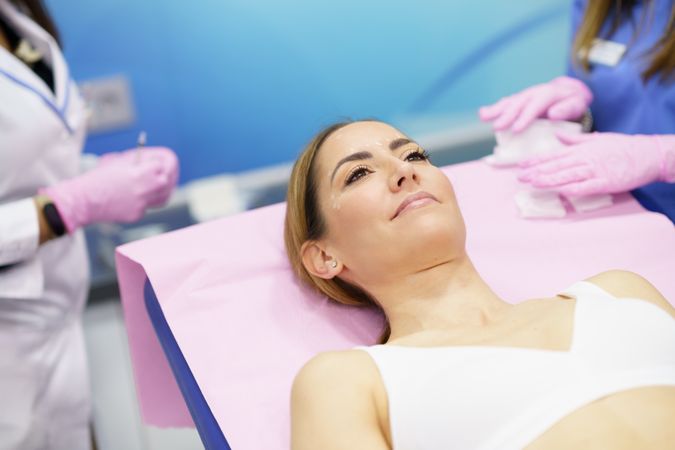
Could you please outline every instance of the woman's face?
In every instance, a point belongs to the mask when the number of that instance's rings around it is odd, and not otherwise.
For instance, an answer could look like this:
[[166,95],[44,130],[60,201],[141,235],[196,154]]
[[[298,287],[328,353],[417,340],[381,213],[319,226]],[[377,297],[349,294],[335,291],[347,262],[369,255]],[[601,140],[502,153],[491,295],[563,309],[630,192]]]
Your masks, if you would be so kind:
[[442,263],[464,253],[465,233],[464,225],[451,184],[445,175],[428,160],[423,149],[395,128],[380,122],[368,121],[352,123],[336,131],[327,138],[320,149],[315,164],[319,206],[327,227],[327,233],[322,242],[327,252],[340,263],[339,276],[366,288],[373,282],[385,282],[390,278],[426,269]]

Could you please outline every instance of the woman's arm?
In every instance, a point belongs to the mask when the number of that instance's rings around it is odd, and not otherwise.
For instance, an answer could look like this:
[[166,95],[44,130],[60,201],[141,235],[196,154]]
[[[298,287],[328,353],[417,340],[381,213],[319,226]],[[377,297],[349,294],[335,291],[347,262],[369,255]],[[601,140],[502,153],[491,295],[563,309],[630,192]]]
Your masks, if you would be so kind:
[[586,280],[597,285],[616,297],[625,297],[641,299],[649,302],[663,309],[675,319],[675,309],[671,303],[648,281],[643,277],[633,272],[621,270],[611,270],[594,276]]
[[291,398],[291,450],[387,450],[389,447],[379,424],[378,415],[373,393],[373,383],[377,382],[377,372],[366,353],[356,350],[352,351],[324,353],[313,358],[301,369],[294,382]]

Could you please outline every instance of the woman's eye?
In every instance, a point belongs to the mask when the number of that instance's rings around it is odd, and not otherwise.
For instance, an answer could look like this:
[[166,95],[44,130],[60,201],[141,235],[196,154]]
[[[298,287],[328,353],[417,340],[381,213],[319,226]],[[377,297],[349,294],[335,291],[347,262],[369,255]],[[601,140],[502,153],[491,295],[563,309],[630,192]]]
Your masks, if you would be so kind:
[[407,154],[405,158],[406,161],[424,161],[429,160],[429,155],[426,151],[419,149],[417,149]]
[[346,180],[345,184],[348,185],[364,177],[370,173],[370,172],[367,168],[363,166],[359,166],[350,172],[350,173]]

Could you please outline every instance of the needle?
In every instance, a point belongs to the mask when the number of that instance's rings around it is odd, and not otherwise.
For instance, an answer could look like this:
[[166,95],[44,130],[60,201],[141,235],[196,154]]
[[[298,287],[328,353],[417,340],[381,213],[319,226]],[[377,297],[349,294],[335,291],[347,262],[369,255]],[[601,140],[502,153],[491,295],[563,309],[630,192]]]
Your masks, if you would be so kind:
[[141,152],[140,152],[143,147],[144,147],[146,143],[147,135],[145,131],[141,131],[139,134],[137,142],[137,146],[135,154],[136,154],[136,158],[135,159],[137,163],[140,161]]

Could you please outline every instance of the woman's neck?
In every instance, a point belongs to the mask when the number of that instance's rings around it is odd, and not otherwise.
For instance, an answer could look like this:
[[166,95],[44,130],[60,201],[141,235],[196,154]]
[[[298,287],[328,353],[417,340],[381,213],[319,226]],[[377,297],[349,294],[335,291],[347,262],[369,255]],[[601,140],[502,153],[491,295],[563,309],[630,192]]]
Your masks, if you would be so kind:
[[497,296],[479,275],[468,256],[464,256],[396,280],[378,288],[370,290],[378,300],[383,308],[391,327],[391,340],[405,337],[422,332],[451,332],[484,327],[499,320],[511,305]]

